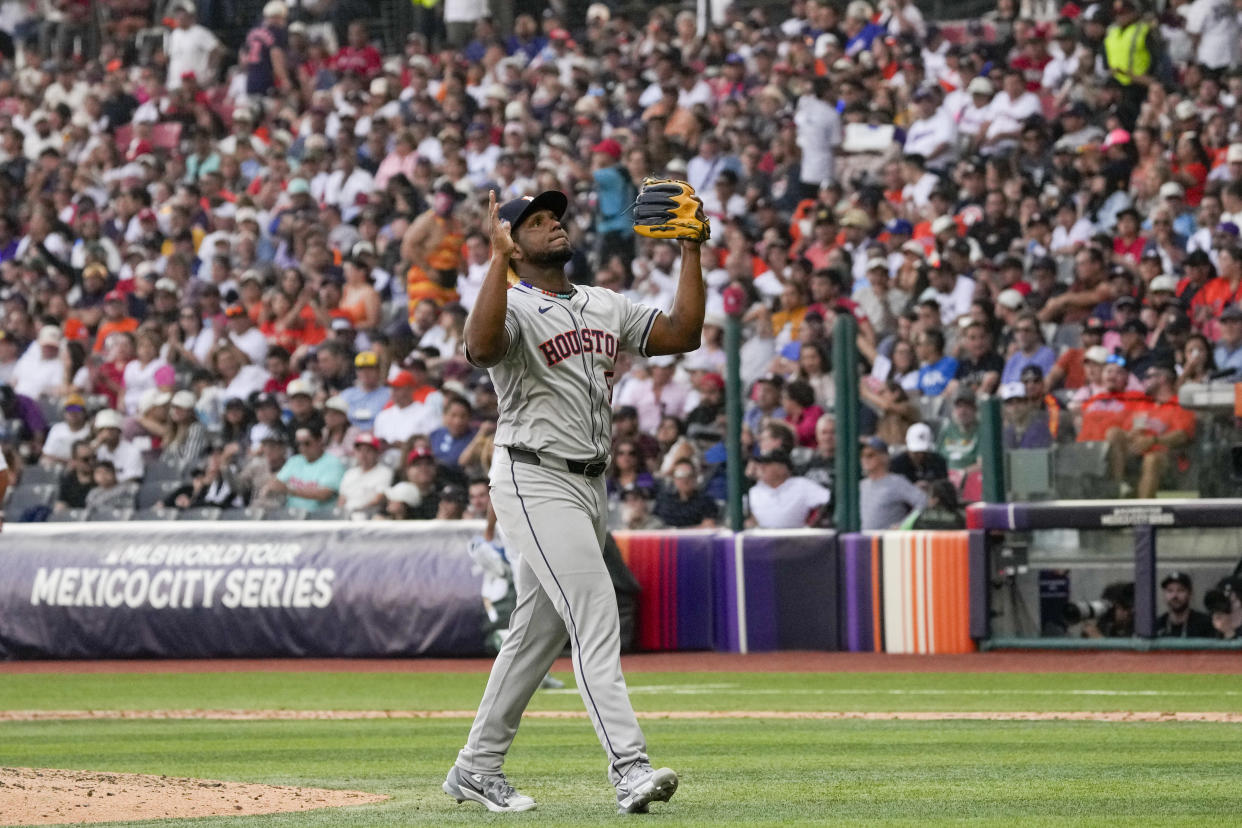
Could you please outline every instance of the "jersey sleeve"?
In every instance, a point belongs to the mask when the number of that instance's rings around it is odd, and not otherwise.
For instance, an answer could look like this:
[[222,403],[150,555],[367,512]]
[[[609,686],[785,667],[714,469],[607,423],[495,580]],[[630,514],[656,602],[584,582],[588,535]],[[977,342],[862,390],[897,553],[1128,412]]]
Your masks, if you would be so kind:
[[[500,362],[510,360],[518,350],[521,329],[512,302],[507,305],[504,323],[504,329],[508,339],[508,347]],[[477,368],[485,367],[477,364],[471,356],[468,347],[465,349],[467,362]]]
[[621,307],[619,334],[619,349],[647,357],[647,343],[654,321],[660,313],[660,309],[635,303],[624,297],[618,296]]

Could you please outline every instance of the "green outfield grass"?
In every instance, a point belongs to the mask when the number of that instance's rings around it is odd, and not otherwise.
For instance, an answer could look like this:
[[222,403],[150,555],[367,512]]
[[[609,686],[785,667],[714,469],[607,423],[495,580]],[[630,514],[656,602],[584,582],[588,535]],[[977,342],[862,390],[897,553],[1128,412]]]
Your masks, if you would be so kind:
[[[633,673],[626,678],[638,711],[725,710],[972,711],[1242,711],[1242,677],[1226,675],[1127,674],[901,673],[651,673]],[[487,678],[480,673],[208,673],[204,674],[137,674],[7,675],[0,678],[0,710],[224,708],[237,709],[455,710],[474,709]],[[578,694],[571,686],[562,691],[537,693],[531,710],[582,710]],[[572,674],[559,675],[572,686]]]
[[[654,761],[678,768],[683,784],[673,801],[644,818],[615,816],[602,753],[587,720],[527,720],[507,764],[513,782],[541,803],[532,814],[494,816],[471,804],[457,806],[438,787],[466,732],[467,719],[242,722],[138,720],[13,722],[0,724],[0,765],[93,769],[374,791],[393,797],[384,804],[290,815],[196,820],[192,826],[382,826],[519,823],[533,826],[611,824],[626,818],[662,825],[924,824],[971,821],[986,824],[1199,825],[1235,821],[1240,803],[1237,770],[1242,764],[1242,725],[1187,723],[829,721],[648,719],[644,723]],[[804,674],[644,674],[630,676],[636,707],[642,710],[1031,710],[1234,711],[1242,707],[1237,677],[1115,674],[1088,675]],[[270,708],[275,709],[471,709],[486,679],[482,674],[237,674],[214,675],[19,675],[0,678],[0,709]],[[539,693],[534,708],[580,710],[576,695]]]

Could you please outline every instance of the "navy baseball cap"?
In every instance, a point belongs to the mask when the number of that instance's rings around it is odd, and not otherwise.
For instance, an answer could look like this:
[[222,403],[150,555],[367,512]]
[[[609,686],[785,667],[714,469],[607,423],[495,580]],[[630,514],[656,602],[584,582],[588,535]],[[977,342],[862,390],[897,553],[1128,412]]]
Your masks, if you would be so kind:
[[536,196],[524,196],[505,203],[498,209],[498,215],[501,221],[506,221],[510,223],[510,231],[515,232],[523,221],[532,214],[543,209],[551,210],[559,221],[567,210],[568,204],[568,197],[560,191],[549,190],[543,192]]

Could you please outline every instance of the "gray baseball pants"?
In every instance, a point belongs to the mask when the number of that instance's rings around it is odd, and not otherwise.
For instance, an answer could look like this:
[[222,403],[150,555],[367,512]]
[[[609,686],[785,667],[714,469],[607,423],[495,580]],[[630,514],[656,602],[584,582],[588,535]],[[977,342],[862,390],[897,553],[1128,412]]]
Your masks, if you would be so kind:
[[620,664],[618,611],[614,589],[602,557],[607,509],[604,481],[549,467],[511,461],[503,447],[497,447],[491,475],[492,500],[514,569],[518,601],[510,621],[510,631],[496,659],[466,743],[455,763],[466,771],[485,774],[499,773],[524,711],[538,686],[569,639],[576,681],[585,707],[607,756],[609,777],[615,787],[636,761],[647,761],[645,739],[634,714]]

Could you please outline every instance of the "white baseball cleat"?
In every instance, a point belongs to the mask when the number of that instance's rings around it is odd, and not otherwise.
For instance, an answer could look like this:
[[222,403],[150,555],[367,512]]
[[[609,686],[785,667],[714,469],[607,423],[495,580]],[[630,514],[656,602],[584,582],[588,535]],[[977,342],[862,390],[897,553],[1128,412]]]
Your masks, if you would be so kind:
[[617,788],[618,813],[624,814],[635,813],[647,813],[649,802],[667,802],[678,788],[678,775],[670,768],[653,769],[647,762],[634,764]]
[[518,793],[507,781],[503,773],[483,775],[466,771],[454,765],[442,786],[445,793],[456,799],[459,804],[467,800],[481,803],[490,811],[500,813],[529,811],[537,806],[533,798]]

